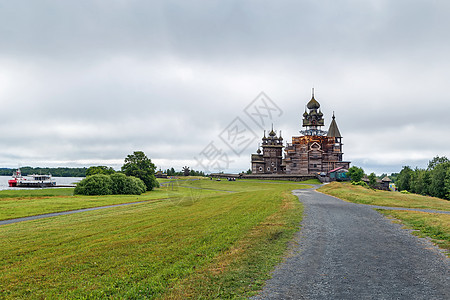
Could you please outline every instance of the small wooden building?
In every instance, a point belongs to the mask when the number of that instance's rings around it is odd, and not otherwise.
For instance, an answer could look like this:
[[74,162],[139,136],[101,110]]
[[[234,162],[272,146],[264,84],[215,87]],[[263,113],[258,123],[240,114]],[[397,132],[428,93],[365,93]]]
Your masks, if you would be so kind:
[[349,178],[347,174],[348,173],[348,169],[346,169],[343,167],[339,167],[329,171],[327,175],[330,179],[330,181],[345,181],[349,180]]

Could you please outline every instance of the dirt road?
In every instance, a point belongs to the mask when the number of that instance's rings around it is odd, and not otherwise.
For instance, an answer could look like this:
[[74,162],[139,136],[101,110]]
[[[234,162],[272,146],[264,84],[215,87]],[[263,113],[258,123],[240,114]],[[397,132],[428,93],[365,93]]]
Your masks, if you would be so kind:
[[426,240],[415,237],[407,230],[403,229],[369,207],[345,202],[310,189],[293,191],[305,205],[305,213],[301,230],[296,239],[299,245],[293,246],[292,254],[276,268],[272,278],[261,293],[252,299],[428,299],[450,299],[449,279],[449,261],[436,247]]

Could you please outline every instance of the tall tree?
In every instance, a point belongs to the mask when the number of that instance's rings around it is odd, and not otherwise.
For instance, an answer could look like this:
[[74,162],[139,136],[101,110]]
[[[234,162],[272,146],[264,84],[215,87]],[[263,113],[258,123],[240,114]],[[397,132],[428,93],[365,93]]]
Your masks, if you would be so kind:
[[86,172],[86,176],[88,176],[98,174],[110,175],[115,173],[115,170],[111,167],[108,168],[107,166],[92,166],[88,168]]
[[432,170],[438,165],[444,163],[449,162],[449,159],[445,156],[441,157],[437,156],[430,160],[429,162],[427,170]]
[[431,172],[431,181],[430,192],[431,196],[442,198],[445,198],[446,194],[445,183],[447,172],[450,168],[450,162],[444,162],[446,163],[441,163],[435,166],[433,170]]
[[364,171],[363,169],[356,166],[352,166],[348,171],[348,176],[350,177],[351,181],[357,182],[361,181],[361,180],[364,175]]
[[448,169],[447,170],[447,171],[445,179],[445,198],[450,200],[450,168]]
[[398,176],[396,184],[399,191],[405,190],[409,191],[411,187],[411,178],[413,171],[409,166],[404,166],[402,170],[400,172]]
[[159,187],[159,183],[156,179],[155,174],[156,167],[146,155],[141,151],[135,151],[134,153],[129,155],[125,158],[125,162],[121,169],[124,174],[128,176],[133,176],[139,178],[144,182],[146,186],[148,191],[152,191],[154,187]]
[[376,180],[377,178],[376,174],[372,172],[368,177],[369,181],[369,186],[373,188],[374,188],[377,182]]

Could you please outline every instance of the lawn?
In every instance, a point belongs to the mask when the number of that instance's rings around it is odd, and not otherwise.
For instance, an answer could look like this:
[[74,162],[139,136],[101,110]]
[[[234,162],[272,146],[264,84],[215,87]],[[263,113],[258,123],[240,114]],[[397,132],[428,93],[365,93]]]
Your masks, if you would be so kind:
[[417,208],[450,211],[450,201],[432,197],[413,194],[404,194],[397,192],[374,190],[355,185],[351,185],[350,183],[345,183],[333,182],[318,189],[320,192],[337,197],[345,201],[356,203],[394,207]]
[[[175,188],[164,187],[139,195],[120,195],[98,196],[80,196],[82,195],[73,196],[73,188],[69,189],[18,190],[8,191],[8,197],[0,198],[0,220],[3,220],[38,215],[47,213],[67,211],[79,209],[134,202],[147,201],[151,201],[186,196],[192,197],[193,190],[175,184]],[[218,191],[209,191],[195,192],[196,196],[206,196],[212,194],[218,194]]]
[[[2,248],[0,255],[0,299],[25,298],[38,299],[49,298],[110,298],[115,299],[130,298],[134,299],[175,298],[244,298],[255,293],[262,285],[275,264],[279,262],[301,219],[302,207],[296,197],[291,194],[291,190],[309,186],[294,184],[264,184],[249,182],[218,182],[205,180],[188,183],[189,188],[183,186],[184,182],[142,196],[156,199],[165,196],[163,200],[112,208],[0,226],[0,241]],[[66,196],[74,201],[85,201],[85,198]],[[110,201],[113,196],[102,196],[99,201]],[[213,190],[231,190],[235,192],[218,192]],[[54,199],[65,199],[56,195]],[[50,203],[42,206],[51,207]]]

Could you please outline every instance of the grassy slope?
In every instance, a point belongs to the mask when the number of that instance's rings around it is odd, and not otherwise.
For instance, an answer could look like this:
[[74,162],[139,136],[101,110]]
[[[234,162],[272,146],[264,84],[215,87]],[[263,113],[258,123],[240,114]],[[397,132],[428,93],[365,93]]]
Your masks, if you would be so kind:
[[215,194],[211,191],[188,189],[179,186],[165,191],[168,200],[133,205],[8,225],[0,226],[0,242],[2,246],[0,257],[0,298],[52,298],[57,297],[74,298],[158,298],[183,298],[187,296],[198,298],[226,298],[247,295],[258,289],[272,267],[278,262],[287,242],[298,228],[301,215],[301,205],[289,192],[300,185],[275,184],[265,185],[247,182],[234,183],[205,181],[199,184],[213,188],[242,190],[242,192]]
[[[121,195],[99,196],[72,196],[74,189],[65,189],[69,195],[62,194],[58,189],[47,189],[42,195],[39,193],[35,196],[24,191],[10,191],[8,197],[0,198],[0,220],[4,220],[42,214],[48,213],[65,211],[102,206],[116,204],[164,199],[171,197],[178,197],[181,195],[192,195],[192,190],[180,187],[175,187],[175,189],[169,191],[169,188],[162,188],[139,195]],[[201,195],[218,194],[214,191],[203,191]],[[38,190],[30,192],[40,192]]]
[[394,207],[417,208],[450,211],[450,201],[437,198],[412,194],[403,194],[396,192],[374,190],[365,188],[347,183],[343,183],[333,182],[318,189],[320,192],[337,197],[343,200],[356,203]]
[[15,198],[22,197],[20,198],[33,197],[37,197],[60,196],[73,196],[73,188],[56,188],[34,189],[20,189],[18,188],[13,190],[0,190],[0,199],[9,198]]
[[[412,194],[403,194],[395,192],[381,191],[375,191],[358,186],[354,186],[350,184],[335,183],[321,187],[319,191],[339,198],[350,202],[375,205],[396,207],[415,208],[450,211],[450,201],[437,198],[423,196]],[[450,251],[450,215],[446,214],[429,213],[409,211],[395,211],[378,209],[379,212],[398,220],[409,228],[416,230],[415,234],[422,237],[430,237],[438,246]]]

